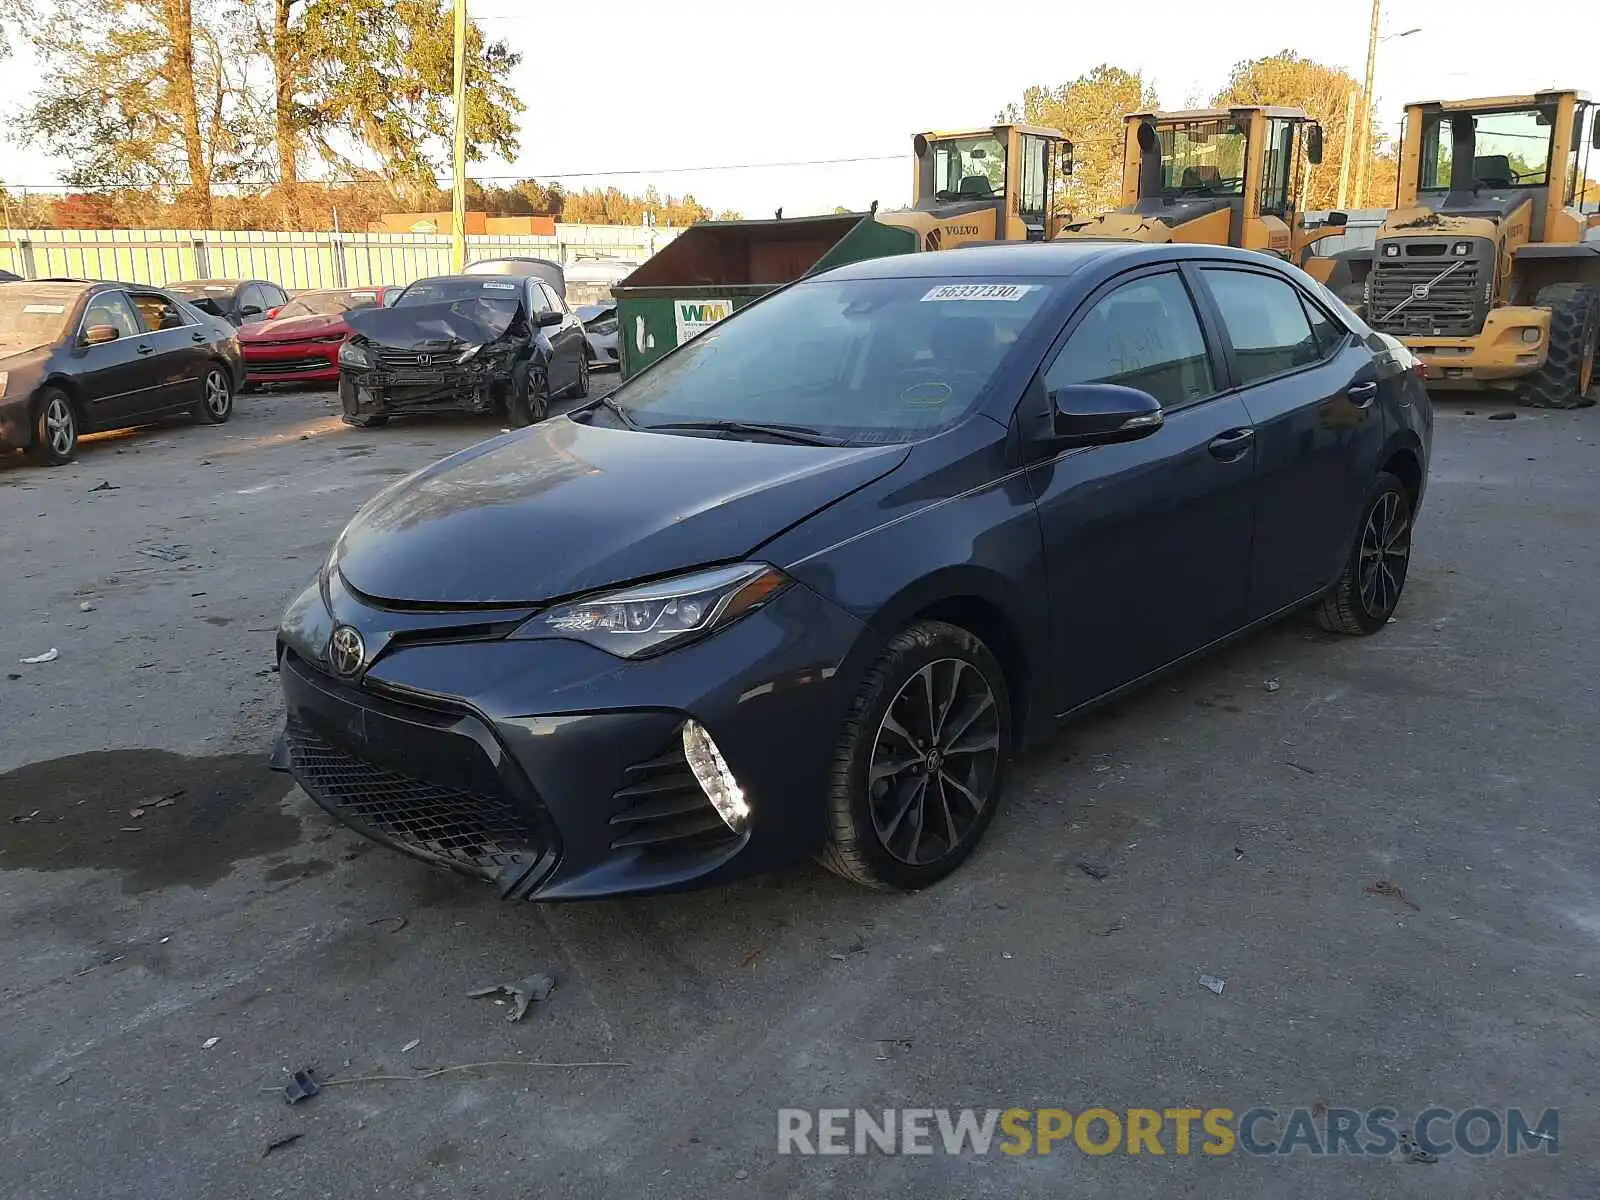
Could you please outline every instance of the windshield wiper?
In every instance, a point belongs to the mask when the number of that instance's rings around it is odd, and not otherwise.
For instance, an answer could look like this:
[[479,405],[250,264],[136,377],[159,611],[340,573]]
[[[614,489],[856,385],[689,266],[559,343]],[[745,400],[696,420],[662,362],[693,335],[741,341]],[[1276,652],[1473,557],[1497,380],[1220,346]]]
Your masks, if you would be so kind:
[[829,436],[807,426],[777,423],[748,422],[720,419],[667,422],[642,426],[648,430],[724,430],[728,432],[771,436],[800,444],[820,446],[842,446],[847,444],[844,439]]
[[599,397],[584,407],[581,411],[590,412],[597,407],[604,407],[618,418],[626,428],[637,429],[641,428],[633,418],[631,413],[608,395]]

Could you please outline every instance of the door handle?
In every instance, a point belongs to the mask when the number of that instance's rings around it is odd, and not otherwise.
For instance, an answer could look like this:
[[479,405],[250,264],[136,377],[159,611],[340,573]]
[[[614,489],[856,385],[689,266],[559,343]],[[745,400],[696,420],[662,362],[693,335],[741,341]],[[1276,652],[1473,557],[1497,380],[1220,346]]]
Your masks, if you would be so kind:
[[1226,462],[1236,461],[1248,451],[1253,440],[1254,430],[1250,428],[1244,428],[1229,431],[1219,435],[1211,440],[1208,445],[1209,452],[1215,457]]
[[1353,385],[1347,389],[1347,396],[1356,407],[1364,409],[1370,407],[1378,394],[1378,384],[1373,381]]
[[202,343],[206,341],[205,335],[200,333],[195,333],[191,335],[192,341],[196,343]]
[[153,348],[147,345],[141,344],[136,347],[136,353],[142,356],[153,353]]

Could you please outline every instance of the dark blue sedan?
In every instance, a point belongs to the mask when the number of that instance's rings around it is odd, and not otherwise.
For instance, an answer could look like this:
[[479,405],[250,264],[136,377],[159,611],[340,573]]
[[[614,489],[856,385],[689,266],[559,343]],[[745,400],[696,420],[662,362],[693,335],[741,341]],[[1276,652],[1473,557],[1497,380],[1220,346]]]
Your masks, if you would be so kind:
[[275,760],[337,818],[398,850],[493,881],[505,897],[569,898],[709,884],[813,856],[854,881],[895,890],[929,885],[966,859],[1001,806],[1007,758],[1061,720],[1271,620],[1306,609],[1343,634],[1378,632],[1399,603],[1427,472],[1432,416],[1415,360],[1292,266],[1229,248],[1082,242],[981,247],[855,263],[783,289],[699,335],[601,401],[458,453],[383,491],[349,523],[315,582],[286,611],[278,641],[288,723]]

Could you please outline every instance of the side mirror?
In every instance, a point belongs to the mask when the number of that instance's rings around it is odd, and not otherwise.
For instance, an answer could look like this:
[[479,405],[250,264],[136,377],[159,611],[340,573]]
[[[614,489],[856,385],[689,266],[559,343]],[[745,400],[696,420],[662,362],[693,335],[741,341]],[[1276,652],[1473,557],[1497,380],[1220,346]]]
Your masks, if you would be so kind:
[[1151,395],[1138,389],[1118,385],[1093,383],[1068,385],[1051,393],[1054,440],[1063,447],[1079,447],[1124,443],[1148,436],[1163,427],[1164,417],[1160,403]]
[[89,346],[102,345],[118,339],[119,331],[115,326],[107,324],[90,325],[85,329],[82,341],[84,345]]
[[1319,165],[1323,159],[1323,132],[1320,124],[1312,122],[1306,129],[1306,153],[1308,162],[1312,165]]
[[1341,211],[1330,211],[1327,215],[1324,224],[1331,227],[1346,227],[1348,224],[1348,213]]
[[243,318],[247,318],[262,315],[263,311],[258,305],[246,305],[240,308],[239,315]]
[[564,314],[556,311],[543,311],[537,315],[536,322],[539,327],[553,327],[562,324],[564,320]]
[[1075,150],[1074,144],[1069,140],[1063,140],[1060,149],[1060,170],[1063,175],[1071,176],[1075,168],[1074,154]]

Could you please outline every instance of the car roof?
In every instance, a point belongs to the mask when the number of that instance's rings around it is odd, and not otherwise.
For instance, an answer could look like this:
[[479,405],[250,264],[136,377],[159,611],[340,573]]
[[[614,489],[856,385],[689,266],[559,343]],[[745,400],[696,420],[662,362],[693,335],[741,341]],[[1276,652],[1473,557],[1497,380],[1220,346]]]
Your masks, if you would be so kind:
[[224,288],[232,290],[236,290],[248,284],[269,282],[250,278],[208,278],[178,281],[164,286],[171,288]]
[[64,299],[75,299],[102,285],[89,281],[50,278],[38,280],[0,280],[0,286],[10,286],[15,285],[19,288],[28,288],[34,295],[52,296]]
[[1221,259],[1260,264],[1266,255],[1221,246],[1142,243],[1119,239],[1074,238],[1055,242],[1007,242],[974,244],[950,250],[887,256],[844,265],[814,277],[829,279],[875,278],[973,278],[991,275],[1065,277],[1092,265],[1130,268],[1146,262],[1155,263],[1201,258]]

